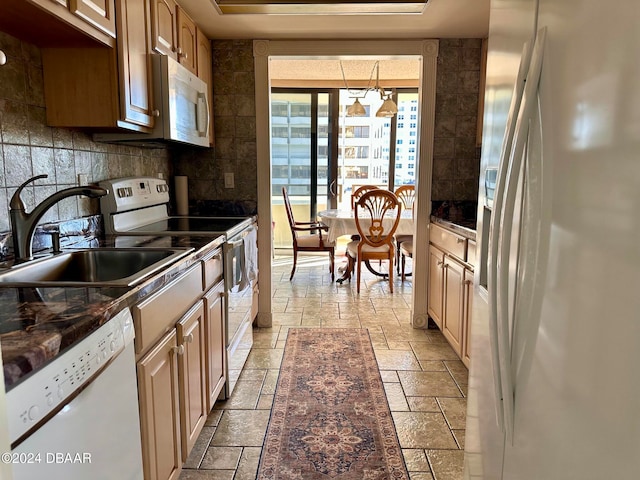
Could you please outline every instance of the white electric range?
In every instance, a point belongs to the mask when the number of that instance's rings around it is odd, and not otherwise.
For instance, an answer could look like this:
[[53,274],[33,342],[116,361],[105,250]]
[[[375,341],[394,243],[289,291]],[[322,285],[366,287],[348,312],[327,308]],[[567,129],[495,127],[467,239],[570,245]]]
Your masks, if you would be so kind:
[[225,363],[226,383],[224,390],[225,399],[230,395],[237,381],[253,343],[251,311],[252,307],[253,285],[257,276],[257,229],[255,217],[173,216],[169,214],[170,191],[166,180],[153,177],[127,177],[100,182],[100,186],[109,190],[109,194],[99,199],[104,220],[106,233],[114,235],[156,236],[163,237],[177,236],[212,237],[226,236],[223,246],[226,307],[225,333],[226,353]]

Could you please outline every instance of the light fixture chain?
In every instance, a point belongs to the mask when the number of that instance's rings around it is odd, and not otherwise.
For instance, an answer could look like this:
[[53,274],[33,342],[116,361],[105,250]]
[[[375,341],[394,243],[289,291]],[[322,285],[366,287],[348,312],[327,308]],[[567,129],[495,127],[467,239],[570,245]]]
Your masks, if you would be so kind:
[[[370,76],[367,87],[364,90],[364,94],[361,96],[359,96],[350,89],[347,82],[342,62],[340,59],[339,63],[343,80],[348,93],[351,98],[364,98],[369,91],[372,90],[372,86],[373,76],[377,66],[379,65],[379,61],[376,61],[373,66],[371,71]],[[361,91],[363,90],[358,90]]]

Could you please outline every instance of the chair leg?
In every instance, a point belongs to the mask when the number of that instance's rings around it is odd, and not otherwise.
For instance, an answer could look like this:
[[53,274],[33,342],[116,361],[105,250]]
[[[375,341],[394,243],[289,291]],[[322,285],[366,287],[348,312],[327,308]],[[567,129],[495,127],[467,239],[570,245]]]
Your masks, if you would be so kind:
[[406,258],[404,254],[401,254],[401,281],[404,282],[405,280],[405,268]]
[[330,260],[330,267],[331,281],[334,281],[335,277],[335,257],[334,250],[330,250],[329,252]]
[[294,247],[293,252],[293,265],[290,277],[290,281],[291,281],[294,275],[296,269],[297,259],[297,251]]
[[389,269],[389,279],[390,293],[393,293],[393,270],[394,264],[393,266],[394,255],[391,255],[389,261],[390,262]]
[[360,291],[361,271],[361,267],[362,263],[361,259],[358,259],[356,260],[357,264],[357,292],[359,295]]

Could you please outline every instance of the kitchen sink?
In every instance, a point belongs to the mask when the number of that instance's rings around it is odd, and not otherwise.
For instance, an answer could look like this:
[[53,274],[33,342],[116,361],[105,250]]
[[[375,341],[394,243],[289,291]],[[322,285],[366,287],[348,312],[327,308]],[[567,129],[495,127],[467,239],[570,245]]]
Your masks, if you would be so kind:
[[193,248],[157,248],[133,247],[131,248],[93,248],[78,250],[70,250],[44,258],[20,264],[0,273],[0,287],[60,287],[65,286],[74,287],[132,287],[193,251]]

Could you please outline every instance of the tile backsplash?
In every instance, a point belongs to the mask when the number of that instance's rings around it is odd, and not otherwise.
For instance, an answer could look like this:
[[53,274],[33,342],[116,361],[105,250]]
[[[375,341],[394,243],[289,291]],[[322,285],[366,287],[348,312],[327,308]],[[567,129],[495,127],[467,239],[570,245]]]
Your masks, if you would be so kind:
[[[47,127],[43,81],[43,73],[39,48],[0,31],[0,48],[7,56],[7,63],[0,67],[0,233],[10,231],[8,208],[10,199],[17,187],[31,177],[46,173],[48,177],[26,187],[21,196],[29,212],[35,205],[56,191],[77,185],[79,174],[86,175],[89,183],[95,183],[109,178],[139,175],[156,176],[161,173],[166,179],[172,174],[171,153],[169,148],[143,148],[94,142],[88,132],[77,129]],[[78,197],[70,197],[59,202],[44,215],[43,222],[53,222],[94,215],[99,212],[98,200]]]

